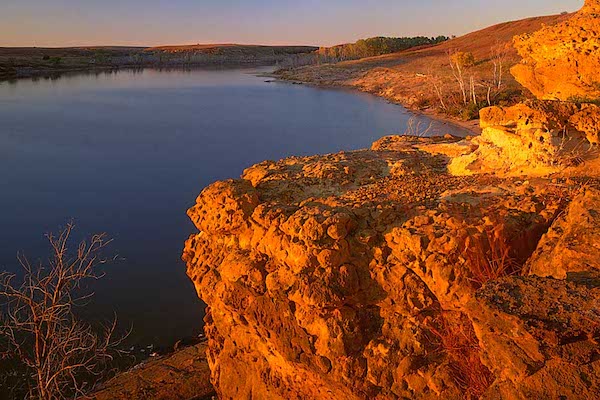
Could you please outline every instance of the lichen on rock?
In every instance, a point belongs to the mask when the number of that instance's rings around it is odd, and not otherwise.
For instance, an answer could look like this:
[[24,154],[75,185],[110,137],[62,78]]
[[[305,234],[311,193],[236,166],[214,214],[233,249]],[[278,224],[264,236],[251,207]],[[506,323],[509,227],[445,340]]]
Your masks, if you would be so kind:
[[554,222],[528,263],[529,274],[545,277],[553,277],[557,279],[566,279],[571,274],[588,271],[600,271],[600,191],[584,187],[573,199],[563,214]]

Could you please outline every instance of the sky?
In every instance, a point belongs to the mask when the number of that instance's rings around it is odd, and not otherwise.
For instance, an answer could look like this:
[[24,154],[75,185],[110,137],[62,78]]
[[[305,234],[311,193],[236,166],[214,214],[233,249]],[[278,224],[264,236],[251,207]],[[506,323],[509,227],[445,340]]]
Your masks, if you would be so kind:
[[220,43],[307,45],[327,46],[375,36],[415,36],[460,35],[501,22],[533,16],[555,14],[564,11],[574,11],[584,5],[582,0],[309,0],[43,0],[0,0],[0,46],[31,46],[44,47],[110,45],[134,45],[147,46],[175,44]]

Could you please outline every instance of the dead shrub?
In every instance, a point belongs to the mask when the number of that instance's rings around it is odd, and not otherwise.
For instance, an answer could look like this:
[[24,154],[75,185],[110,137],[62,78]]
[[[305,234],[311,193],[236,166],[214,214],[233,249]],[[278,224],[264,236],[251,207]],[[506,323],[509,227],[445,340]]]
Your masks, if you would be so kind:
[[424,110],[432,106],[431,101],[429,98],[423,96],[421,97],[420,97],[411,105],[418,110]]
[[109,372],[111,361],[120,354],[119,346],[126,336],[115,337],[116,319],[102,327],[96,327],[79,319],[76,309],[85,306],[93,295],[87,284],[102,277],[102,273],[96,270],[98,266],[108,261],[99,254],[110,241],[104,234],[95,235],[88,241],[83,241],[70,252],[73,224],[69,224],[58,236],[47,234],[51,249],[51,257],[46,263],[32,264],[23,256],[18,257],[23,270],[21,274],[0,272],[0,358],[15,364],[15,369],[23,379],[17,389],[23,392],[20,397],[47,400],[74,398],[82,397]]
[[407,122],[406,130],[403,134],[404,136],[419,137],[428,137],[434,126],[432,121],[427,125],[422,121],[412,116]]
[[522,266],[512,257],[510,243],[504,231],[503,225],[497,225],[494,227],[485,228],[483,233],[478,234],[467,237],[465,244],[465,252],[466,264],[469,269],[471,275],[470,279],[476,289],[479,288],[489,281],[516,274],[520,271]]
[[453,378],[464,394],[466,399],[473,399],[480,398],[483,394],[494,381],[493,375],[480,359],[480,346],[470,321],[465,315],[458,313],[442,312],[435,322],[437,327],[430,329],[437,341],[438,351],[448,357]]

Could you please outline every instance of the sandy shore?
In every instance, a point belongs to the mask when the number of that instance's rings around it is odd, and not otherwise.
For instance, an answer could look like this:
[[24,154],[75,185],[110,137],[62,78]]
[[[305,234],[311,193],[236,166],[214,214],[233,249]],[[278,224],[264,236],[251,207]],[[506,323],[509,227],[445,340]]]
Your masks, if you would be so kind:
[[467,121],[458,120],[431,110],[418,111],[407,108],[410,111],[417,114],[421,114],[426,116],[437,121],[461,127],[471,132],[475,135],[480,135],[481,133],[480,121],[479,119]]

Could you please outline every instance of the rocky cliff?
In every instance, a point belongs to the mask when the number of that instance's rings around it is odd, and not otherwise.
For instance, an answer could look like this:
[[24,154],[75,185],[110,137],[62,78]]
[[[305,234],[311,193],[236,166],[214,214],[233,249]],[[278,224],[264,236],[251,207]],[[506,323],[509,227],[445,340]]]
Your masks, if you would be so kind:
[[[457,177],[447,173],[448,149],[456,150],[452,140],[389,137],[375,143],[372,150],[261,163],[245,171],[242,179],[216,183],[203,191],[189,214],[200,232],[189,239],[184,253],[189,275],[209,309],[206,325],[213,382],[222,398],[314,399],[462,398],[465,393],[488,398],[550,398],[558,393],[572,399],[600,396],[596,380],[599,375],[600,295],[598,216],[600,212],[599,180],[590,181],[585,189],[580,189],[580,180],[523,179],[485,176]],[[585,231],[586,241],[577,240]]]
[[565,167],[586,163],[597,164],[598,150],[594,145],[600,144],[600,37],[600,0],[586,0],[584,8],[563,23],[542,29],[534,34],[515,37],[515,45],[524,60],[511,69],[517,80],[532,92],[538,99],[511,107],[493,107],[482,110],[480,114],[482,135],[473,142],[478,148],[475,152],[452,161],[449,169],[456,174],[493,173],[499,175],[529,175],[542,176],[563,171]]
[[[200,297],[208,304],[205,328],[212,381],[221,399],[450,399],[473,398],[498,399],[600,399],[600,230],[600,169],[593,139],[597,133],[597,113],[593,104],[540,102],[508,108],[490,108],[482,113],[483,135],[473,139],[384,137],[368,150],[260,163],[244,171],[241,179],[217,182],[204,190],[188,213],[198,230],[186,243],[183,258]],[[576,18],[589,19],[597,8],[591,0]],[[580,90],[579,71],[569,70],[566,77]],[[581,93],[592,95],[593,87]]]
[[525,35],[515,39],[515,45],[519,53],[523,58],[522,63],[512,68],[512,73],[521,84],[529,89],[539,98],[550,100],[590,99],[594,100],[600,98],[600,70],[598,66],[600,62],[600,2],[596,0],[586,0],[583,9],[570,19],[560,24],[544,28],[530,35]]

